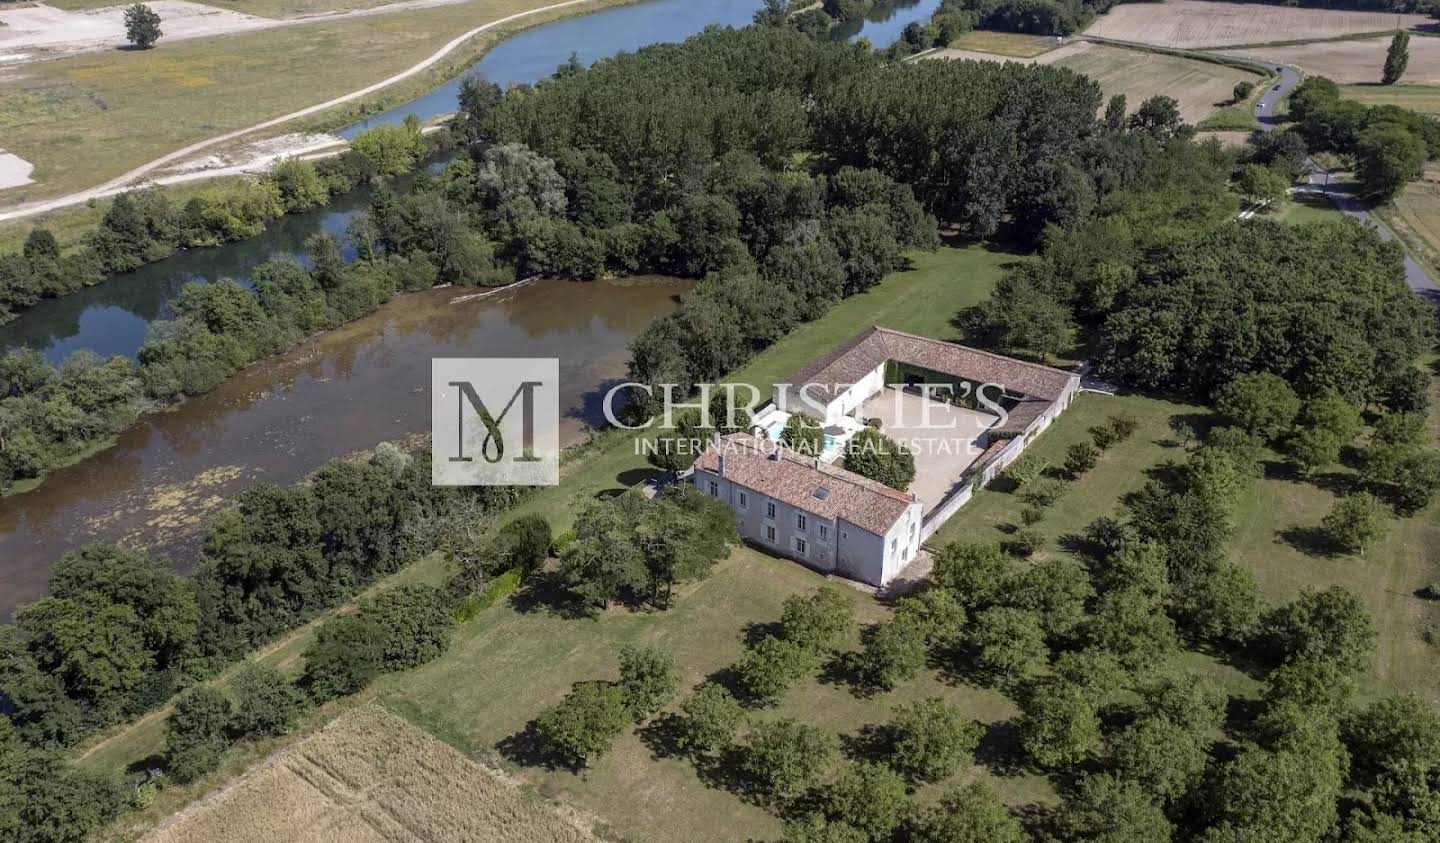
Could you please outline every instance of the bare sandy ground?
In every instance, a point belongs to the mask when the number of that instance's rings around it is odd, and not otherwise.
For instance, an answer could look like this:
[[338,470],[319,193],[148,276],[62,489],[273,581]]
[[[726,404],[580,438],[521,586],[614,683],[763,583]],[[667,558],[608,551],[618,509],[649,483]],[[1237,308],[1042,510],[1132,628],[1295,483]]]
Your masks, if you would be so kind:
[[0,150],[0,189],[22,186],[32,183],[30,176],[33,170],[33,164],[13,154]]
[[1165,46],[1185,48],[1263,43],[1393,30],[1397,25],[1410,28],[1433,24],[1434,20],[1424,15],[1289,7],[1257,3],[1229,3],[1206,0],[1168,0],[1162,3],[1139,3],[1119,5],[1097,20],[1085,33],[1093,36]]
[[[1377,38],[1238,50],[1221,51],[1221,55],[1263,59],[1297,67],[1308,74],[1326,76],[1340,83],[1378,83],[1381,77],[1384,61],[1390,38],[1386,36]],[[1440,38],[1412,37],[1410,43],[1410,58],[1402,83],[1440,84]]]
[[[123,18],[125,7],[120,5],[85,11],[66,11],[41,5],[30,7],[0,11],[0,19],[5,25],[0,31],[0,62],[15,63],[51,55],[121,47],[127,43]],[[162,19],[163,42],[269,28],[287,23],[182,0],[153,0],[148,4]]]

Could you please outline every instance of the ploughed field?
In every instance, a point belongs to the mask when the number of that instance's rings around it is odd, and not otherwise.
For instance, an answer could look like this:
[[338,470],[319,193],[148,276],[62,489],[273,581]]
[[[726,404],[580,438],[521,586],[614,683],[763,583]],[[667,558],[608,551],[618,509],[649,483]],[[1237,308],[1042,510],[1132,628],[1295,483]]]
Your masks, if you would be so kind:
[[1393,30],[1397,25],[1412,28],[1432,23],[1431,19],[1424,15],[1369,11],[1335,10],[1291,7],[1261,3],[1228,3],[1203,0],[1169,0],[1163,3],[1119,4],[1085,31],[1089,35],[1170,47],[1194,48],[1334,37],[1351,34],[1376,33]]

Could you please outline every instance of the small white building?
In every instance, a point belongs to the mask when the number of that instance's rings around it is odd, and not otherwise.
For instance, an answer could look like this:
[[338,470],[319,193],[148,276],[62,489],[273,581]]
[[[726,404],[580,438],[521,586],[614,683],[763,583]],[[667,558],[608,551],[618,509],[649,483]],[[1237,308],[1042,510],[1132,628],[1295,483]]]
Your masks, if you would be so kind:
[[[734,510],[740,534],[754,544],[817,569],[881,587],[912,561],[923,543],[981,487],[1018,456],[1069,404],[1080,387],[1080,375],[992,353],[879,327],[871,327],[774,387],[772,403],[755,414],[755,432],[717,438],[696,461],[691,480],[701,491],[725,501]],[[831,464],[839,459],[848,440],[867,424],[867,419],[915,454],[916,474],[910,493],[900,492]],[[801,455],[778,443],[785,422],[794,414],[807,415],[824,426],[824,450],[816,456]]]

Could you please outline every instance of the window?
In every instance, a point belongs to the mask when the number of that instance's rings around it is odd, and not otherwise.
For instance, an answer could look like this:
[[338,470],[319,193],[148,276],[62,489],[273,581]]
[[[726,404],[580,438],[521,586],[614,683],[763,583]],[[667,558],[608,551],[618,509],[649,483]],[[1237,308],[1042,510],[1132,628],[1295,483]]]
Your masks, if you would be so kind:
[[746,492],[740,491],[738,494],[738,506],[742,509],[748,508],[748,496]]
[[766,517],[773,520],[776,516],[776,507],[774,501],[767,501],[766,508]]
[[840,534],[841,540],[848,540],[848,531],[842,530]]
[[829,529],[828,525],[822,523],[817,525],[818,539],[822,542],[827,542],[828,540]]
[[915,534],[917,525],[916,521],[912,521],[910,525],[910,529],[909,533],[912,538]]
[[765,529],[765,537],[768,542],[773,543],[776,541],[776,531],[774,526],[767,526]]
[[717,483],[713,481],[709,483],[709,492],[711,496],[718,497],[719,495],[719,488]]
[[798,538],[794,538],[794,547],[797,553],[803,556],[807,554],[808,550],[808,545],[805,539]]
[[800,531],[805,531],[807,528],[807,519],[805,513],[797,513],[795,521],[796,529]]
[[898,538],[892,538],[890,545],[890,550],[892,554],[897,550],[898,546]]

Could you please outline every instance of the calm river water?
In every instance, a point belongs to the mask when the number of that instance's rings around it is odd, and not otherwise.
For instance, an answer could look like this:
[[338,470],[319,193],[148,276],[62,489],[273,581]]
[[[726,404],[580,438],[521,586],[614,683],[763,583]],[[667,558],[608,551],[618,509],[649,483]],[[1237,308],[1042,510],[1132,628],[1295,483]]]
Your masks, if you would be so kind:
[[[242,372],[219,389],[166,413],[147,416],[120,437],[115,446],[53,475],[36,490],[0,499],[0,618],[44,593],[51,565],[65,552],[95,540],[121,540],[188,561],[206,515],[238,490],[257,482],[292,482],[330,458],[429,429],[427,387],[432,356],[552,356],[560,358],[569,439],[595,419],[596,398],[625,371],[628,341],[653,319],[671,310],[688,283],[662,279],[585,283],[548,281],[482,299],[452,302],[472,289],[444,289],[400,296],[376,313]],[[193,250],[62,299],[45,302],[0,329],[0,348],[33,346],[55,363],[76,349],[134,356],[151,321],[166,316],[184,282],[247,277],[254,266],[276,253],[297,253],[304,240],[319,229],[340,235],[368,198],[360,190],[316,212],[279,219],[259,238],[218,248]],[[539,26],[498,44],[471,71],[501,84],[537,81],[575,52],[585,63],[652,43],[683,40],[710,25],[748,24],[759,0],[654,0]],[[864,36],[881,45],[893,41],[909,21],[927,19],[940,0],[898,0],[878,5],[863,25],[853,25],[836,37]],[[347,131],[413,114],[427,118],[455,110],[457,81]]]

